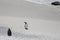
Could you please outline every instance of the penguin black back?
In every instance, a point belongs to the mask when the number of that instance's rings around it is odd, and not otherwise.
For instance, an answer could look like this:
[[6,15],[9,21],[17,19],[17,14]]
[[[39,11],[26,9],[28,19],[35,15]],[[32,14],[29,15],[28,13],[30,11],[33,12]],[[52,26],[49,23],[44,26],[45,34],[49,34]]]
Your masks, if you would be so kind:
[[8,36],[12,36],[12,33],[9,27],[7,34]]

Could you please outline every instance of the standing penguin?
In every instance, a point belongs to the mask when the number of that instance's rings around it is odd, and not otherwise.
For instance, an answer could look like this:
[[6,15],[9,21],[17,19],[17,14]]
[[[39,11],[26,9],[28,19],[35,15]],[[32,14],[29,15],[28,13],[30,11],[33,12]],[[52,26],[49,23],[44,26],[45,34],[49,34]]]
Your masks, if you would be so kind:
[[27,22],[23,22],[26,24],[24,26],[26,30],[28,30],[28,26]]
[[12,36],[12,31],[11,33],[10,27],[7,32],[8,36]]

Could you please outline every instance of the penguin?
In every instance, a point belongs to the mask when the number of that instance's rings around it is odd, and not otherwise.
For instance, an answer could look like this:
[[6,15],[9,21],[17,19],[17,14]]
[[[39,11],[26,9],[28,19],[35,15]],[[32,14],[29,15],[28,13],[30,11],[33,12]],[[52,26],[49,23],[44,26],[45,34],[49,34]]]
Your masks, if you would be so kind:
[[26,30],[28,30],[28,26],[27,22],[23,22],[26,24],[24,26]]
[[60,5],[60,2],[56,1],[54,2],[51,3],[51,4],[56,6],[59,5]]
[[12,36],[12,31],[11,33],[10,27],[7,32],[8,37],[9,36]]

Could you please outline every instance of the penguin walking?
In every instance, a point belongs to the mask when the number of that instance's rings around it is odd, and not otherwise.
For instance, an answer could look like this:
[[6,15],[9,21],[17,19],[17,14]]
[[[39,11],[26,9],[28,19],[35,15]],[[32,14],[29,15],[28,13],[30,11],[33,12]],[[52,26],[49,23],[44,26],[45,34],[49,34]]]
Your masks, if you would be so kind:
[[28,30],[28,26],[27,22],[23,22],[26,24],[24,26],[26,30]]
[[11,33],[10,27],[7,32],[8,37],[9,36],[12,36],[12,31]]

